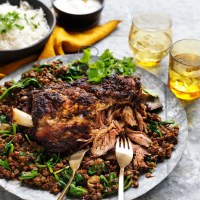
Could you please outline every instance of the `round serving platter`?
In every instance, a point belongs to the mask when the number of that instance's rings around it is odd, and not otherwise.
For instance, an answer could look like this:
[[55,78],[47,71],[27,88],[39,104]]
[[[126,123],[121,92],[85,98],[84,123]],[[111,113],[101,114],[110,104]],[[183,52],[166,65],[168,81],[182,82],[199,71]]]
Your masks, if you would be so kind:
[[[166,178],[178,163],[183,153],[186,146],[187,138],[188,134],[187,123],[187,119],[185,111],[181,104],[167,86],[155,76],[148,72],[140,68],[136,68],[136,74],[141,76],[142,83],[146,88],[154,90],[158,94],[163,107],[162,111],[159,114],[163,120],[172,119],[178,124],[180,125],[180,130],[178,139],[178,143],[175,148],[170,159],[167,159],[163,162],[158,164],[153,174],[153,178],[146,178],[144,174],[139,177],[139,188],[131,188],[125,191],[125,199],[130,200],[134,199],[144,194],[153,188]],[[0,179],[0,186],[8,192],[12,193],[18,197],[22,199],[31,200],[55,200],[58,196],[51,194],[47,191],[36,189],[29,188],[23,185],[18,181],[8,181],[4,179]],[[20,68],[9,75],[0,81],[0,85],[3,85],[5,81],[14,80],[16,81],[20,79],[21,74],[29,70],[33,67],[33,62]],[[61,59],[64,63],[68,63],[71,61],[81,57],[83,54],[70,54],[72,55],[59,56],[50,58],[36,62],[39,64],[42,64],[56,60]],[[117,200],[117,194],[110,197],[104,199],[111,200]],[[94,60],[97,57],[93,57]]]

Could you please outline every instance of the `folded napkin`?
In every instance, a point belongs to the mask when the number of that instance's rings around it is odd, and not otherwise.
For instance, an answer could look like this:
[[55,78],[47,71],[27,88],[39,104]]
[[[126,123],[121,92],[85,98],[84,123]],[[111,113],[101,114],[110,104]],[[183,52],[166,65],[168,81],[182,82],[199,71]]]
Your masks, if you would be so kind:
[[67,31],[63,28],[58,26],[56,26],[52,34],[46,44],[44,48],[39,56],[36,54],[19,60],[0,67],[0,78],[2,78],[23,65],[34,61],[43,59],[58,55],[63,55],[69,53],[73,53],[78,51],[83,48],[94,44],[108,35],[114,30],[118,27],[116,26],[121,22],[117,20],[113,20],[111,21],[110,21],[105,24],[96,26],[90,29],[80,32],[73,32]]

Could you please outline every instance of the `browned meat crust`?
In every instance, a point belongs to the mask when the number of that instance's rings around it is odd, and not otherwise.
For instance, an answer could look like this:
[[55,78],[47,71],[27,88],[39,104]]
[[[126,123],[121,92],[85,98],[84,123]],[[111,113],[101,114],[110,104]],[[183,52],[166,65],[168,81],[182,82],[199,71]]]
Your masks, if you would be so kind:
[[[31,113],[35,127],[32,131],[32,136],[43,145],[45,146],[48,151],[57,152],[68,152],[76,148],[80,145],[79,139],[89,139],[93,129],[101,129],[105,122],[105,111],[103,114],[103,110],[108,110],[110,107],[122,105],[128,105],[132,106],[132,102],[136,103],[141,101],[141,84],[139,78],[116,76],[105,79],[100,85],[89,84],[86,78],[79,79],[71,83],[63,84],[53,84],[44,89],[32,92],[31,109]],[[124,115],[128,122],[129,116],[126,111]],[[129,109],[130,113],[130,107],[125,106],[125,110]]]

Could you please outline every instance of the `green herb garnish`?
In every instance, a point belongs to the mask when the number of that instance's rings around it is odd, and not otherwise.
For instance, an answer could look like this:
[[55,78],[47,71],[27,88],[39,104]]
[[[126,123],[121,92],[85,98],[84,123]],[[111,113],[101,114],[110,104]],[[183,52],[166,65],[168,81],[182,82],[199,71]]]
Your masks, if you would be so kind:
[[79,62],[83,64],[88,64],[90,62],[91,56],[91,52],[89,48],[88,49],[84,49],[83,51],[84,53],[81,59],[79,59]]
[[104,51],[102,55],[98,57],[97,61],[91,62],[91,56],[90,49],[85,49],[84,51],[83,49],[83,54],[82,58],[72,61],[73,62],[69,64],[66,74],[61,76],[60,78],[64,80],[69,81],[75,80],[82,77],[82,76],[86,76],[87,77],[89,82],[95,83],[97,84],[101,82],[104,78],[119,74],[126,76],[131,76],[134,74],[135,70],[135,65],[133,62],[132,58],[129,58],[125,57],[122,59],[116,59],[113,55],[108,49]]
[[5,33],[9,31],[14,27],[19,28],[17,29],[21,30],[25,27],[23,26],[22,26],[16,23],[16,21],[20,19],[19,15],[20,14],[15,11],[11,12],[9,12],[5,14],[0,14],[0,34],[1,34]]
[[132,76],[135,71],[135,65],[133,62],[132,58],[130,58],[124,57],[121,61],[120,59],[116,59],[111,52],[107,49],[108,50],[105,50],[103,54],[99,57],[97,61],[91,64],[89,64],[88,69],[86,73],[88,77],[89,82],[97,83],[101,82],[104,78],[114,75],[119,74],[121,74],[125,76]]

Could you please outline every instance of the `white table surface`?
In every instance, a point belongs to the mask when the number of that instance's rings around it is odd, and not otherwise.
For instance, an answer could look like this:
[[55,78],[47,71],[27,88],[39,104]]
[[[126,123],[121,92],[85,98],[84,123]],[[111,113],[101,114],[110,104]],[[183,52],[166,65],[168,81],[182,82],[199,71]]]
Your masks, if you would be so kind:
[[[172,19],[173,25],[173,42],[185,38],[193,38],[200,39],[200,0],[105,0],[105,5],[100,22],[101,24],[113,19],[117,19],[122,20],[117,30],[112,33],[111,35],[94,45],[99,51],[101,53],[108,48],[112,51],[116,57],[132,56],[128,46],[128,36],[132,18],[135,14],[142,12],[161,12],[168,15]],[[186,149],[179,163],[168,177],[160,184],[143,196],[138,198],[137,200],[200,200],[200,99],[188,102],[181,101],[186,111],[189,124],[189,135]],[[162,62],[158,68],[149,71],[159,77],[165,84],[167,81],[168,57],[162,61]],[[0,200],[20,200],[19,198],[7,192],[2,188],[0,188]],[[40,0],[51,6],[50,0]]]

